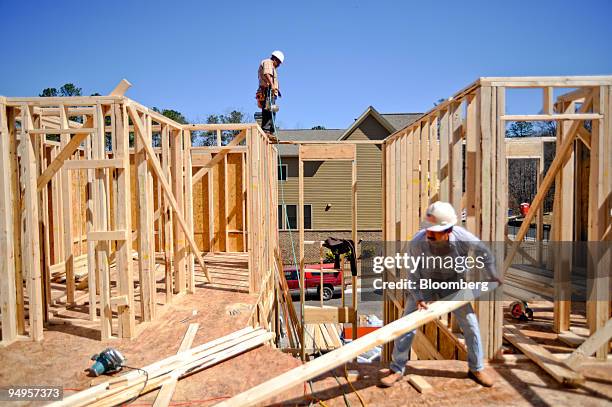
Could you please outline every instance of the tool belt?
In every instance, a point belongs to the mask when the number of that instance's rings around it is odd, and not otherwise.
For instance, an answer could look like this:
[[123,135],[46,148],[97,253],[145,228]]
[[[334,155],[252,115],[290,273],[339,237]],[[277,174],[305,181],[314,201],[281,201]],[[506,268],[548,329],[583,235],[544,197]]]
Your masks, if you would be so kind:
[[256,97],[258,107],[262,109],[265,108],[266,104],[266,100],[268,95],[269,88],[265,87],[259,87],[256,92],[256,94],[255,99]]

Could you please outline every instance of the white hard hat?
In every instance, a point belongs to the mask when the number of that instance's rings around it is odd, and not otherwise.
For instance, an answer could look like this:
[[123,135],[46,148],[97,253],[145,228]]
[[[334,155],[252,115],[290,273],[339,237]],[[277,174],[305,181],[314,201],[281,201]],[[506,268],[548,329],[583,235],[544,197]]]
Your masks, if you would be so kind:
[[283,52],[279,50],[274,50],[271,55],[275,57],[282,63],[284,62],[284,56]]
[[447,230],[457,223],[457,216],[455,210],[451,204],[447,202],[438,201],[433,203],[427,208],[426,215],[433,218],[433,222],[431,221],[426,222],[425,226],[428,231],[439,232]]

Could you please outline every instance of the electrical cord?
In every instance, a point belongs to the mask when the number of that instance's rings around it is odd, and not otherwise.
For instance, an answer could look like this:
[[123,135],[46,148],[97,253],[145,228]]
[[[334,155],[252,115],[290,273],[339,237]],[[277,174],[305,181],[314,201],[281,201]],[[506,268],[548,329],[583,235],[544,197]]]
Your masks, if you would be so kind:
[[140,368],[128,366],[126,365],[122,365],[122,367],[133,370],[136,370],[144,373],[146,377],[142,388],[138,393],[137,395],[136,395],[126,402],[124,402],[117,405],[123,406],[121,405],[128,405],[130,404],[140,397],[140,396],[145,389],[148,383],[149,379],[149,373],[145,370]]

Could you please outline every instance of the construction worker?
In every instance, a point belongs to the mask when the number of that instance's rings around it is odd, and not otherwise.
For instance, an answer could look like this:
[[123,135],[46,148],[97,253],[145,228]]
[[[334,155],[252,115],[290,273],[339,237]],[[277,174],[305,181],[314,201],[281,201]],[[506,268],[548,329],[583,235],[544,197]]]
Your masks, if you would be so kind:
[[262,129],[269,135],[273,136],[275,131],[273,121],[273,115],[275,114],[272,110],[272,106],[275,105],[276,98],[281,96],[276,68],[284,62],[284,53],[276,49],[269,58],[262,60],[259,66],[258,73],[259,87],[256,96],[258,102],[258,106],[262,109]]
[[[426,221],[423,229],[416,233],[410,244],[409,251],[415,255],[436,256],[450,256],[455,259],[461,256],[468,256],[469,247],[476,246],[487,254],[483,263],[489,275],[495,276],[495,261],[488,248],[474,235],[460,226],[456,226],[457,220],[456,212],[450,203],[437,201],[429,206],[426,213]],[[467,376],[485,387],[493,386],[493,380],[484,372],[484,357],[478,321],[471,304],[469,303],[453,312],[465,338],[469,371]],[[384,387],[391,387],[402,378],[416,330],[395,339],[390,369],[383,369],[380,384]],[[437,299],[447,299],[454,293],[450,291],[410,289],[406,297],[405,316],[418,310],[426,310],[430,301]],[[437,281],[450,281],[445,277],[441,277],[439,272],[449,273],[447,270],[427,269],[419,266],[410,279],[420,279],[427,273]],[[499,281],[497,277],[493,277],[494,281]],[[453,274],[457,274],[454,270],[450,270]]]

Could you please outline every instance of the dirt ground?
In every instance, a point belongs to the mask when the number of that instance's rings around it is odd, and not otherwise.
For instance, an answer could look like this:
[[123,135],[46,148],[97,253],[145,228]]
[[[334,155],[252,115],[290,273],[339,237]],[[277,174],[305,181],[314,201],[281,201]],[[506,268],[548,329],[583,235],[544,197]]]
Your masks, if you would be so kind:
[[[245,327],[255,296],[239,292],[198,287],[195,295],[178,296],[169,306],[160,307],[164,311],[156,321],[147,324],[135,339],[99,341],[99,326],[95,323],[75,325],[65,324],[52,324],[45,331],[45,339],[42,343],[18,342],[0,350],[0,386],[21,385],[54,385],[63,387],[66,396],[106,379],[88,377],[85,371],[91,364],[90,356],[109,346],[119,348],[127,358],[127,365],[140,367],[175,354],[190,322],[198,322],[200,327],[193,344],[198,345]],[[484,406],[494,405],[505,406],[593,406],[612,405],[612,362],[603,363],[589,362],[580,369],[587,379],[586,384],[576,389],[563,388],[534,364],[523,357],[517,357],[518,361],[488,364],[487,370],[495,377],[495,387],[489,389],[481,387],[467,378],[465,361],[410,361],[406,372],[423,376],[434,388],[430,393],[420,394],[405,379],[389,390],[377,387],[379,365],[350,365],[348,369],[357,369],[361,377],[352,384],[367,406],[453,406],[457,405]],[[298,360],[273,348],[263,346],[179,381],[171,406],[208,406],[241,392],[300,365]],[[344,378],[344,370],[339,368],[312,381],[312,392],[309,384],[295,387],[268,401],[267,405],[287,406],[317,404],[331,406],[361,406],[360,400]],[[536,321],[517,326],[554,353],[570,352],[569,348],[555,339],[555,334],[550,331],[552,312],[548,304],[532,304],[536,313]],[[151,406],[158,391],[153,391],[134,401],[131,406]],[[580,310],[572,314],[573,324],[580,325],[583,319]],[[67,315],[82,310],[63,312]]]
[[[45,339],[40,343],[21,341],[0,349],[0,387],[15,385],[38,385],[63,386],[65,397],[105,378],[90,378],[85,371],[92,363],[90,359],[91,355],[111,346],[120,350],[127,359],[127,366],[141,367],[176,353],[189,323],[196,322],[201,325],[192,345],[196,346],[245,327],[249,316],[249,308],[255,301],[255,296],[249,294],[216,289],[198,288],[195,295],[186,295],[176,298],[171,305],[164,307],[165,313],[149,325],[133,340],[119,339],[99,341],[99,325],[75,326],[67,324],[52,325],[44,331]],[[275,349],[263,346],[178,382],[173,400],[177,402],[189,400],[188,405],[210,405],[254,385],[299,365],[296,359]],[[151,405],[157,391],[142,396],[133,405]],[[236,315],[230,315],[229,310],[240,310]],[[199,310],[194,317],[193,310]],[[10,403],[14,407],[20,404]],[[32,403],[39,406],[44,403]]]

